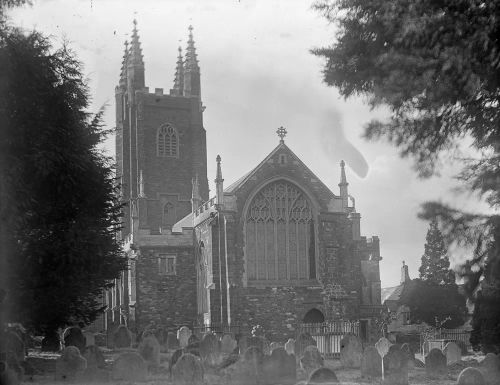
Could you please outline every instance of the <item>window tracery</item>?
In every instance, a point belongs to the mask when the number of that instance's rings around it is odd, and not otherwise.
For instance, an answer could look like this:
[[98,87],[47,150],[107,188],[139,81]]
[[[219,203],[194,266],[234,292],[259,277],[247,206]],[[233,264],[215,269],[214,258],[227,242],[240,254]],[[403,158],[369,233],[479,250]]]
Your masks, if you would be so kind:
[[310,202],[303,192],[294,185],[286,181],[278,181],[264,187],[253,199],[248,208],[246,215],[246,252],[246,265],[247,279],[251,281],[272,280],[308,280],[316,277],[315,256],[315,231],[312,207]]
[[157,140],[157,152],[158,156],[163,157],[177,157],[179,152],[179,142],[177,130],[171,125],[167,124],[162,126],[158,129]]

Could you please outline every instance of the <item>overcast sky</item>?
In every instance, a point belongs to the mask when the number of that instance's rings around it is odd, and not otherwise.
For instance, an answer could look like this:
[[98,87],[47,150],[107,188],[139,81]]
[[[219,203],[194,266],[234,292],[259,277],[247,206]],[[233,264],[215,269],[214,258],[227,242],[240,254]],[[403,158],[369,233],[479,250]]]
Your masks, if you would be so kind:
[[[285,142],[323,182],[337,194],[340,175],[339,160],[346,160],[350,193],[355,197],[357,210],[362,215],[361,230],[365,236],[379,235],[381,242],[381,275],[383,287],[399,284],[401,263],[404,259],[409,266],[411,278],[417,277],[428,224],[417,219],[418,205],[427,200],[441,200],[464,207],[476,205],[476,198],[459,198],[449,191],[455,185],[450,176],[453,170],[445,170],[443,177],[423,181],[418,179],[408,160],[402,160],[389,144],[369,142],[361,138],[364,124],[374,117],[385,118],[384,110],[370,111],[362,99],[342,100],[336,90],[322,83],[322,60],[310,54],[309,49],[327,45],[333,41],[336,29],[310,8],[311,1],[208,1],[56,0],[34,1],[33,7],[25,7],[11,11],[11,22],[28,30],[33,28],[53,36],[56,47],[66,38],[84,65],[84,73],[88,78],[95,111],[104,104],[109,104],[104,120],[109,127],[114,127],[114,88],[118,81],[125,40],[129,38],[132,28],[132,20],[136,17],[143,50],[146,72],[146,86],[168,90],[172,87],[178,46],[185,48],[190,23],[194,28],[194,37],[201,69],[202,99],[205,106],[204,123],[207,132],[208,154],[208,178],[211,183],[215,177],[215,156],[221,154],[226,186],[257,165],[278,143],[276,128],[283,125],[289,131]],[[114,141],[112,137],[105,145],[114,154]]]

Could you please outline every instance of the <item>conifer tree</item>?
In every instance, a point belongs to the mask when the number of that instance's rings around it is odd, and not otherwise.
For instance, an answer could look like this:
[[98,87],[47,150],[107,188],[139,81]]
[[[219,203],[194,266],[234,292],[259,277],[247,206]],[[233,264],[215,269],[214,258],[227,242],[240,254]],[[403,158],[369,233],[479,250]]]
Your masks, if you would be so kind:
[[421,261],[421,265],[419,269],[420,279],[429,283],[440,285],[450,285],[455,283],[455,277],[454,273],[450,268],[450,263],[442,234],[438,227],[437,220],[433,219],[430,224],[427,234],[424,254],[422,256]]

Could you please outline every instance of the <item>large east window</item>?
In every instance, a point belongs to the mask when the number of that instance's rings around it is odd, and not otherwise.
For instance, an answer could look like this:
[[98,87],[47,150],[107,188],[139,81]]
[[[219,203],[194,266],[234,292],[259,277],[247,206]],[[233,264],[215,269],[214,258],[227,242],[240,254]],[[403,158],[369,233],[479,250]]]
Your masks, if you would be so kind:
[[287,181],[281,180],[267,185],[253,198],[246,212],[245,227],[245,244],[246,272],[248,282],[271,281],[293,281],[308,280],[316,278],[315,254],[315,228],[311,203],[304,193],[297,186]]

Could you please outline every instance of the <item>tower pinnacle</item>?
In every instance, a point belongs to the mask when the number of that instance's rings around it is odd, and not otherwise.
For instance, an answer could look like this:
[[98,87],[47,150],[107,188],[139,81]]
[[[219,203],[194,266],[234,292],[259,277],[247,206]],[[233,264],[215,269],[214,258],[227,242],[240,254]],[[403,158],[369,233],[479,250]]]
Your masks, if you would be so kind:
[[216,177],[215,181],[216,185],[216,204],[220,207],[224,204],[223,195],[223,183],[224,179],[222,178],[221,163],[221,159],[220,155],[217,155],[216,159],[217,165]]
[[124,52],[121,69],[120,75],[119,86],[124,89],[125,89],[127,84],[127,67],[128,53],[129,49],[128,46],[128,42],[129,41],[125,40],[124,45]]
[[139,36],[137,28],[137,22],[134,18],[133,25],[134,23],[127,59],[127,74],[128,90],[130,99],[133,99],[134,91],[140,89],[144,88],[145,84],[144,64],[143,59],[142,50],[140,45]]
[[341,160],[340,164],[341,170],[341,176],[339,185],[340,189],[340,196],[342,200],[342,206],[344,210],[346,210],[348,206],[348,184],[345,171],[345,164],[344,160]]
[[194,44],[193,33],[193,27],[189,25],[189,36],[186,51],[184,63],[184,96],[194,96],[201,97],[200,82],[200,69],[198,63],[196,51]]
[[183,64],[182,49],[179,45],[178,50],[178,56],[177,60],[175,76],[174,80],[174,84],[173,91],[174,89],[174,94],[178,96],[182,96],[183,95],[184,83],[184,71]]

